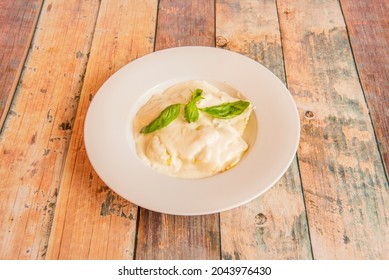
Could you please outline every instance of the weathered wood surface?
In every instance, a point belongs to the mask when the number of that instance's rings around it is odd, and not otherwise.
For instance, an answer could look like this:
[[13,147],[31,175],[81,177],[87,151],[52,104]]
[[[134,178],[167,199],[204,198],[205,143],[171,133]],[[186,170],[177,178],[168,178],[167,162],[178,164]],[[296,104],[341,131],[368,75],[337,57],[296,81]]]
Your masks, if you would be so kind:
[[[44,4],[25,67],[0,138],[0,210],[1,215],[0,232],[0,259],[39,259],[45,257],[56,200],[64,162],[84,72],[95,22],[99,1],[89,1],[65,0]],[[74,27],[69,29],[70,24]]]
[[0,131],[5,119],[15,91],[32,38],[37,20],[40,12],[43,0],[21,0],[17,1],[1,1],[0,4]]
[[355,61],[358,71],[373,123],[380,150],[386,169],[387,178],[389,175],[389,1],[375,0],[366,1],[360,0],[340,0],[350,39]]
[[[220,259],[219,219],[219,214],[188,217],[162,214],[154,212],[144,209],[140,209],[138,236],[137,235],[136,259]],[[159,4],[156,43],[156,50],[172,47],[187,45],[197,45],[214,46],[214,5],[213,1],[197,1],[161,0]]]
[[[301,186],[296,159],[280,181],[263,195],[253,201],[233,210],[222,212],[220,216],[222,259],[312,259],[307,223]],[[285,77],[276,3],[275,1],[264,1],[248,0],[237,2],[233,0],[217,0],[216,5],[216,27],[217,43],[220,47],[241,53],[259,62],[268,68],[285,82]]]
[[[388,47],[388,1],[336,0],[290,0],[244,1],[222,0],[213,1],[124,0],[10,1],[0,2],[0,106],[0,115],[11,104],[0,138],[0,259],[263,259],[389,259],[389,188],[382,159],[388,165]],[[83,123],[90,101],[104,81],[123,65],[140,56],[159,49],[187,45],[215,45],[215,35],[218,46],[242,53],[264,64],[288,84],[298,106],[302,129],[298,158],[279,182],[261,197],[239,208],[214,215],[191,217],[170,216],[141,209],[116,195],[99,178],[88,161],[83,143]],[[28,55],[27,49],[42,1],[44,2]]]
[[298,154],[314,258],[319,259],[389,259],[389,254],[389,191],[378,149],[375,141],[373,129],[355,67],[340,6],[337,0],[324,1],[310,0],[277,1],[282,37],[287,83],[298,105],[301,119],[301,139]]
[[131,0],[110,1],[106,0],[101,2],[98,18],[93,38],[92,46],[73,130],[68,153],[64,169],[47,257],[51,259],[132,259],[134,252],[134,242],[138,207],[123,199],[113,192],[102,182],[94,171],[87,157],[83,140],[83,129],[86,113],[92,98],[102,84],[116,71],[130,61],[153,51],[157,8],[158,4],[156,0],[143,1]]

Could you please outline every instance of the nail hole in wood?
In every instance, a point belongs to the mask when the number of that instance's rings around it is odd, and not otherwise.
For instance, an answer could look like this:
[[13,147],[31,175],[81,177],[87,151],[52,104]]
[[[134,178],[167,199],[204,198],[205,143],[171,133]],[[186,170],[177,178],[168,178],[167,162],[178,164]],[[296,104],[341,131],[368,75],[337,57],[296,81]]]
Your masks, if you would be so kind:
[[255,223],[257,226],[261,226],[265,224],[267,220],[267,218],[264,214],[260,213],[258,213],[255,217]]
[[314,113],[311,111],[306,111],[305,113],[305,117],[309,119],[312,119],[314,117]]
[[224,47],[228,44],[228,40],[225,37],[221,36],[217,36],[216,39],[216,45],[219,47]]

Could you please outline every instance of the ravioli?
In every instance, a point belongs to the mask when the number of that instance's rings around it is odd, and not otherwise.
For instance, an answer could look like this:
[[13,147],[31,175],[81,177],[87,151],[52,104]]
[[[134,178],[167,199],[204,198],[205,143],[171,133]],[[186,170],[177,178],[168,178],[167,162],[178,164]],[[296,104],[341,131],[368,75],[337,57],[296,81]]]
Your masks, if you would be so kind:
[[200,109],[228,102],[232,102],[240,100],[220,90],[216,87],[204,81],[193,80],[175,85],[161,93],[153,95],[144,106],[139,109],[133,121],[133,132],[137,154],[145,163],[161,173],[180,178],[199,178],[208,177],[230,169],[240,161],[244,153],[248,149],[248,145],[242,137],[253,109],[251,105],[239,115],[230,119],[218,119],[199,110],[200,118],[195,122],[189,123],[185,118],[183,112],[184,105],[181,105],[181,112],[177,118],[167,126],[154,132],[145,134],[139,132],[154,119],[163,109],[172,104],[186,104],[190,98],[193,91],[198,88],[203,90],[203,98],[196,104]]

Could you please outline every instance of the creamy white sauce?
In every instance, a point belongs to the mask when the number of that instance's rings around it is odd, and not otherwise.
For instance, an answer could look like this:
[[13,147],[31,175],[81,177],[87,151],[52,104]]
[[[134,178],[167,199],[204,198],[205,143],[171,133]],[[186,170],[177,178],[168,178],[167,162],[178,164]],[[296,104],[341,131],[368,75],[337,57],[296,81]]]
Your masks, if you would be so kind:
[[175,177],[188,178],[199,178],[211,176],[231,168],[239,161],[249,146],[242,137],[252,110],[251,104],[241,115],[231,119],[217,119],[199,110],[199,119],[193,123],[188,123],[184,117],[184,105],[182,105],[178,118],[163,128],[147,134],[141,134],[140,130],[152,121],[169,105],[178,103],[185,104],[190,100],[193,91],[198,88],[203,90],[203,98],[196,105],[201,108],[239,100],[235,98],[204,81],[188,81],[169,88],[162,93],[153,95],[150,99],[138,112],[133,121],[133,132],[138,156],[150,166],[158,171]]

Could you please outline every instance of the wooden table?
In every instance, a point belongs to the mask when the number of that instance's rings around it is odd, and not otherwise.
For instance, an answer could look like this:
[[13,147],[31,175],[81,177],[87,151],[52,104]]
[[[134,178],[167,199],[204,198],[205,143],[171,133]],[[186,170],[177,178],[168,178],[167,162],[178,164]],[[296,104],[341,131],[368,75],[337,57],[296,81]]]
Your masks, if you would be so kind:
[[[389,157],[389,8],[388,0],[241,0],[192,1],[146,0],[0,0],[0,114],[1,118],[0,159],[0,259],[389,259],[389,194],[388,179]],[[83,125],[88,106],[100,86],[117,70],[131,61],[156,50],[185,45],[203,45],[220,47],[244,54],[266,66],[288,86],[298,107],[301,121],[301,140],[296,158],[282,179],[262,196],[238,208],[218,214],[188,217],[166,215],[142,209],[118,196],[104,184],[91,167],[83,142]]]

